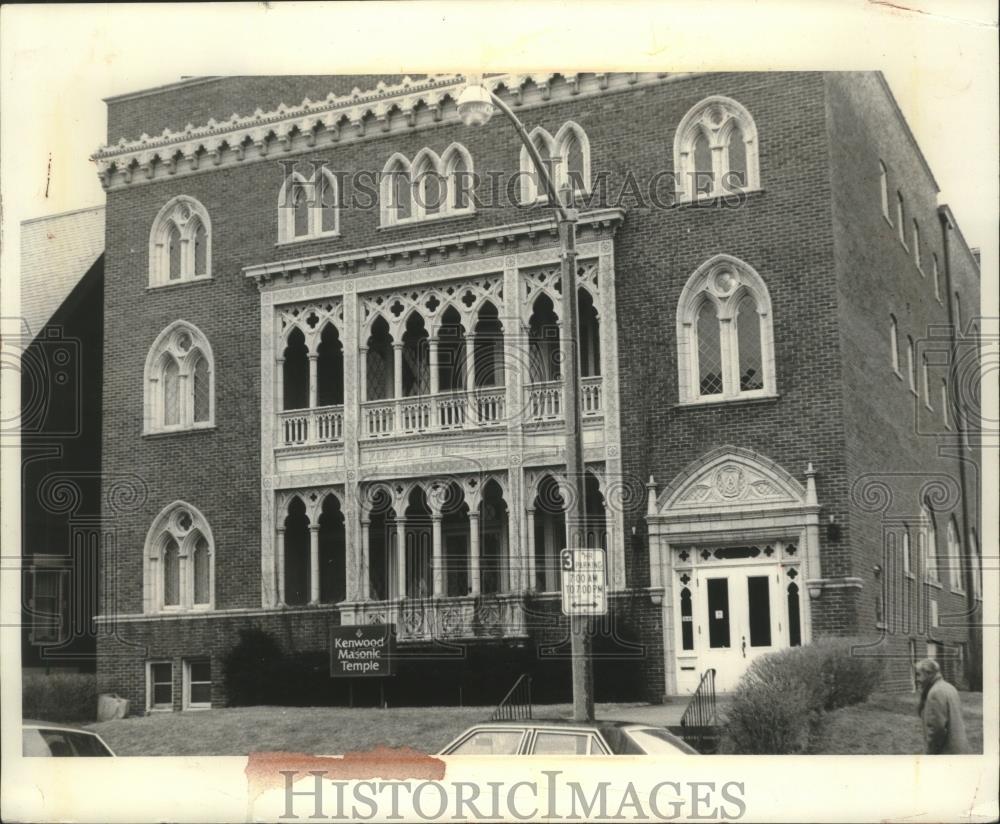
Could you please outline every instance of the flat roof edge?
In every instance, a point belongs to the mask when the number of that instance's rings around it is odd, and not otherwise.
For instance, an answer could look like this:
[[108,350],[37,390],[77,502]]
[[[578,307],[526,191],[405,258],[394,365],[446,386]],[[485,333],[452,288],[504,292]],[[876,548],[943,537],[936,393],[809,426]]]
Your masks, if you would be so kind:
[[85,207],[26,219],[21,221],[22,226],[38,222],[46,221],[58,218],[86,212],[97,211],[102,211],[107,207],[103,204],[93,206]]
[[152,95],[182,87],[207,83],[224,79],[228,76],[193,76],[170,83],[123,93],[102,98],[106,104],[118,102]]

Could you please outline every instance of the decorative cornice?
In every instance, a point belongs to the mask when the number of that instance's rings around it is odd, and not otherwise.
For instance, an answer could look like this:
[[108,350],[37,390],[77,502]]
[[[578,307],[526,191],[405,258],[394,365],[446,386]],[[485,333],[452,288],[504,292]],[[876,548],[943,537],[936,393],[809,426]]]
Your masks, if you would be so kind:
[[[279,146],[282,154],[302,153],[326,145],[333,145],[450,122],[459,122],[455,101],[465,81],[463,75],[447,74],[416,80],[406,77],[398,84],[388,85],[380,81],[374,90],[364,92],[357,88],[342,97],[332,93],[320,101],[303,100],[299,106],[279,105],[275,111],[265,112],[258,109],[250,116],[233,115],[226,121],[211,120],[199,127],[189,124],[179,131],[164,130],[158,137],[143,133],[138,140],[129,141],[123,138],[115,145],[100,147],[92,156],[105,189],[113,189],[136,182],[148,182],[179,174],[187,174],[267,158],[274,144]],[[501,74],[484,77],[484,83],[499,94],[503,91],[514,107],[527,107],[570,98],[626,89],[686,76],[648,73],[564,73]]]
[[[454,251],[464,255],[470,248],[482,254],[496,247],[506,250],[508,246],[516,246],[519,242],[547,235],[554,239],[558,237],[558,223],[553,215],[538,220],[488,227],[394,243],[302,258],[290,259],[244,267],[243,272],[245,277],[254,279],[261,290],[269,281],[280,278],[289,278],[298,273],[327,277],[336,274],[342,275],[355,272],[362,264],[373,270],[382,265],[389,267],[408,263],[413,256],[419,258],[422,266],[433,256],[442,259]],[[626,211],[621,208],[604,208],[579,214],[579,227],[588,227],[594,234],[605,230],[613,234],[625,219]]]

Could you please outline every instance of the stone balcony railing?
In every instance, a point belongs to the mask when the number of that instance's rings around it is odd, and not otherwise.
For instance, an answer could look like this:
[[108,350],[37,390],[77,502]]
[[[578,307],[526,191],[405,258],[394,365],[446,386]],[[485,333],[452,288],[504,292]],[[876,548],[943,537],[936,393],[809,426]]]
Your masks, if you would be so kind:
[[410,598],[392,601],[371,601],[342,604],[340,608],[342,624],[395,624],[397,642],[423,642],[442,639],[457,640],[520,638],[528,636],[523,596],[518,594],[505,593],[484,595],[435,598]]
[[[453,431],[494,429],[506,426],[509,419],[521,417],[522,423],[535,424],[563,420],[563,386],[560,380],[529,384],[525,388],[524,401],[521,410],[507,410],[505,387],[483,387],[470,392],[460,391],[363,402],[360,407],[359,436],[365,440]],[[289,410],[278,413],[278,445],[284,447],[342,443],[344,438],[344,407],[339,405],[309,409]],[[581,414],[584,420],[598,418],[604,414],[602,377],[583,377],[580,389]]]
[[505,422],[505,387],[484,387],[468,393],[462,391],[367,402],[362,404],[362,437],[375,438],[502,426]]
[[[563,420],[563,384],[561,380],[529,384],[526,388],[525,410],[526,422],[534,423]],[[583,418],[593,418],[603,415],[603,401],[602,380],[600,376],[582,378],[580,388],[580,405]]]
[[344,410],[342,405],[309,409],[289,410],[279,413],[278,439],[281,446],[289,446],[310,444],[339,443],[343,441]]

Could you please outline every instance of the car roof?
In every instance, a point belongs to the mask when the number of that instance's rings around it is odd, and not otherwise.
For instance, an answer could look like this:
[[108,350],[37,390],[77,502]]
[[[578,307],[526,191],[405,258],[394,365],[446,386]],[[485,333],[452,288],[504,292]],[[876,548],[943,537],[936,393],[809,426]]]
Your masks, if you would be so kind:
[[22,722],[22,728],[40,729],[38,728],[83,733],[89,735],[97,736],[97,733],[71,724],[39,721],[24,719]]
[[634,721],[603,719],[596,719],[592,721],[578,721],[561,717],[557,718],[534,717],[527,719],[509,719],[480,722],[474,726],[482,726],[506,725],[517,726],[563,726],[583,728],[602,728],[647,727],[659,728],[659,725],[644,722]]

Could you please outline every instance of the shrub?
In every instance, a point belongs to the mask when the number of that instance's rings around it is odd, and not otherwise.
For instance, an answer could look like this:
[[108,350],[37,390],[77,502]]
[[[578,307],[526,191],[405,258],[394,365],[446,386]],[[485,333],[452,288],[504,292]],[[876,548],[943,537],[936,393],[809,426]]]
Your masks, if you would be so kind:
[[853,639],[825,639],[810,645],[788,649],[759,658],[752,663],[738,684],[727,712],[726,734],[722,750],[735,753],[772,754],[803,752],[821,728],[823,712],[861,702],[867,699],[877,686],[882,673],[881,661],[875,657],[852,653],[852,647],[863,642]]
[[97,706],[96,676],[92,674],[64,673],[49,674],[24,674],[22,681],[22,716],[29,719],[56,722],[91,722],[96,720]]
[[866,642],[860,639],[824,639],[814,645],[821,656],[825,690],[823,710],[831,710],[863,702],[875,691],[883,674],[883,661],[872,652],[866,652],[863,648]]
[[239,630],[240,639],[224,659],[224,682],[229,706],[250,706],[276,703],[280,694],[282,653],[275,638],[268,632],[258,627],[252,627]]

